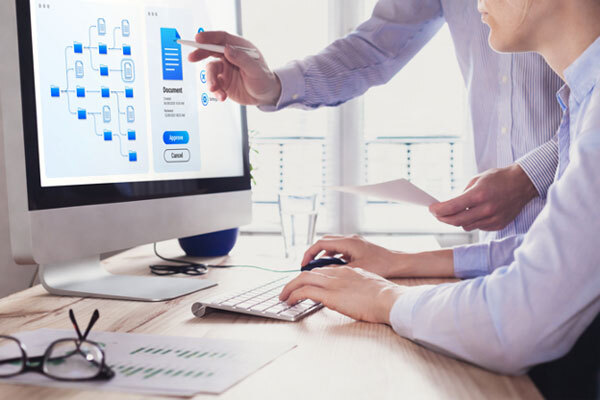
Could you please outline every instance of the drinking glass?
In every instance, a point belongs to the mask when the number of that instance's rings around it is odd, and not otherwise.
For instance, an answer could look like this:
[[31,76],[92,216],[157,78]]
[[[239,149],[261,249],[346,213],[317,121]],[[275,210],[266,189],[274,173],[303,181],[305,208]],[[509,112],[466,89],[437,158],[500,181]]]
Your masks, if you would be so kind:
[[299,193],[281,192],[278,196],[279,211],[281,223],[282,234],[284,242],[285,257],[291,259],[295,259],[303,255],[307,248],[313,243],[315,235],[318,214],[317,209],[317,193],[311,193],[305,194]]

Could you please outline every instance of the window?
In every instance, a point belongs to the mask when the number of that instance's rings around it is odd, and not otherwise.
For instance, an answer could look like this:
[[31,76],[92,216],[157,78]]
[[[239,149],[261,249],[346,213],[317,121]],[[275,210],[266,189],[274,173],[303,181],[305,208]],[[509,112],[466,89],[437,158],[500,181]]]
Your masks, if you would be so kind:
[[[439,223],[424,209],[385,202],[347,197],[320,188],[327,185],[373,183],[404,177],[435,195],[442,196],[463,185],[463,141],[466,118],[466,95],[448,29],[444,26],[426,47],[386,85],[372,88],[363,96],[336,108],[325,108],[314,111],[290,110],[268,113],[249,107],[248,118],[252,147],[258,152],[251,155],[256,183],[253,192],[255,221],[247,230],[276,231],[280,228],[277,207],[277,191],[298,185],[321,192],[321,206],[318,229],[322,232],[457,232],[454,228]],[[368,18],[376,0],[305,0],[299,1],[253,0],[242,2],[244,35],[261,49],[271,67],[280,66],[291,60],[315,54]],[[290,17],[272,18],[279,15]]]

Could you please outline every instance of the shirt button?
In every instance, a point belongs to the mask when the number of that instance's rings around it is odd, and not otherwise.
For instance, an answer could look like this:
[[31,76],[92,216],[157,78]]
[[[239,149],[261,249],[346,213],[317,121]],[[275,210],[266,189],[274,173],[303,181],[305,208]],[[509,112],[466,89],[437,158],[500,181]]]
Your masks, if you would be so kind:
[[502,83],[507,83],[508,81],[508,76],[504,75],[503,77],[502,75]]
[[501,129],[501,133],[504,135],[506,135],[508,131],[507,127],[502,127]]
[[293,100],[296,100],[300,97],[299,96],[298,94],[294,94],[292,97]]

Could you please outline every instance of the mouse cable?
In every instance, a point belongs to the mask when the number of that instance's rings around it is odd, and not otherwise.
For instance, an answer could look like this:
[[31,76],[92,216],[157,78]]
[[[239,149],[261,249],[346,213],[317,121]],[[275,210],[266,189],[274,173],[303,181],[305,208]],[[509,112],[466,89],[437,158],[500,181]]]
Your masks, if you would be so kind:
[[278,273],[287,273],[300,272],[300,269],[290,270],[278,270],[262,267],[250,265],[210,265],[165,257],[158,253],[156,241],[153,245],[154,252],[157,257],[162,260],[171,263],[175,263],[179,265],[150,265],[151,272],[156,275],[172,275],[176,274],[197,275],[203,275],[207,273],[210,268],[218,269],[237,268],[249,268]]

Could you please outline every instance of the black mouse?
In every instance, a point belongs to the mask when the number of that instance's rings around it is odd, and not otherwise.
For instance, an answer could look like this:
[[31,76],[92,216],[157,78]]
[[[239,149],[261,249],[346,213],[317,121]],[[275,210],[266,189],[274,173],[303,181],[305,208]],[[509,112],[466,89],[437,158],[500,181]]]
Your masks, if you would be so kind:
[[301,271],[310,271],[316,268],[324,267],[324,266],[336,264],[337,265],[344,265],[348,262],[340,258],[334,257],[324,257],[322,258],[315,259],[311,261],[306,265],[301,267]]

